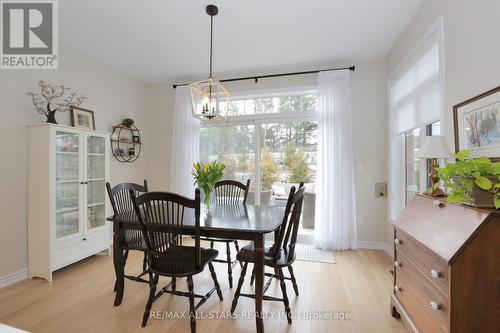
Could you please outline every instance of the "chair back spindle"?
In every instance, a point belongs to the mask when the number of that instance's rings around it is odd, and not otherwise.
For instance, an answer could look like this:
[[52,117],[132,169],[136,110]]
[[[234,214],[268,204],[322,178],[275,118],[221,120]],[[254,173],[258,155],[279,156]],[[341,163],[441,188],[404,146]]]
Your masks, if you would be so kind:
[[144,186],[138,184],[132,183],[123,183],[119,184],[112,188],[109,182],[106,183],[107,192],[112,206],[113,212],[115,216],[122,213],[134,210],[130,195],[130,190],[133,190],[136,196],[143,194],[148,192],[148,187],[147,180],[144,180]]
[[214,203],[221,205],[240,204],[246,205],[246,203],[250,186],[250,180],[249,178],[245,184],[241,183],[237,181],[231,180],[223,180],[216,183],[214,187],[214,195],[213,199]]

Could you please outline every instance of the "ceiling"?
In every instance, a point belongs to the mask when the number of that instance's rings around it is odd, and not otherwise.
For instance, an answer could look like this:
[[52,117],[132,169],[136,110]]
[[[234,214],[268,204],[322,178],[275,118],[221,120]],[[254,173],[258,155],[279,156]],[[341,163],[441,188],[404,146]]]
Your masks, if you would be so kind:
[[424,0],[213,0],[65,0],[59,2],[60,14],[59,31],[63,42],[109,65],[145,82],[150,83],[199,76],[204,79],[208,74],[209,30],[209,17],[205,12],[206,5],[212,3],[219,7],[219,13],[214,19],[214,77],[219,73],[241,72],[257,69],[300,66],[313,63],[337,63],[384,57],[418,10]]

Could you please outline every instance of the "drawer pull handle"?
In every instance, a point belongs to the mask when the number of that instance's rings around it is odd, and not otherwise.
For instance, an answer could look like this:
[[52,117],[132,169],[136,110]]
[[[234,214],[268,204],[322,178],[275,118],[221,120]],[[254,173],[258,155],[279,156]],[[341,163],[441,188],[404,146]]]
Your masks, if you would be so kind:
[[401,263],[399,261],[395,261],[394,264],[395,267],[401,267]]
[[397,292],[399,292],[401,290],[399,286],[395,285],[394,287],[394,291]]
[[401,244],[401,241],[399,239],[395,238],[394,241],[395,244]]
[[431,276],[434,278],[438,278],[440,277],[440,273],[436,270],[432,269],[430,272]]
[[442,202],[439,200],[435,200],[433,203],[434,206],[438,207],[442,207],[444,206]]
[[441,306],[437,302],[432,301],[431,300],[430,305],[433,310],[440,310]]

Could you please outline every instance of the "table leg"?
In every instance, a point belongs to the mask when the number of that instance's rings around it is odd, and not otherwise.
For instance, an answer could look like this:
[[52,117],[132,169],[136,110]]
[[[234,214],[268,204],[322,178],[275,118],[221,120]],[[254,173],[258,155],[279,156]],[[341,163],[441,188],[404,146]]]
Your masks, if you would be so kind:
[[123,252],[120,243],[119,223],[114,223],[113,234],[113,259],[116,278],[115,289],[116,292],[115,297],[114,306],[119,306],[122,301],[124,290],[124,268],[123,261],[124,263]]
[[254,244],[254,256],[255,260],[254,264],[255,270],[255,300],[256,322],[256,329],[258,333],[264,333],[264,328],[262,314],[263,293],[264,275],[264,235],[260,234],[255,237]]

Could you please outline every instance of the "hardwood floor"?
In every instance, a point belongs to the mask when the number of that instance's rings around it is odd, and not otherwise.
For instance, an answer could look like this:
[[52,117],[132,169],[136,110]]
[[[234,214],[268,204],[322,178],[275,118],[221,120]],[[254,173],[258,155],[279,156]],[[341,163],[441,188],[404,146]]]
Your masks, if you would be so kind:
[[[189,332],[188,298],[165,295],[155,302],[152,310],[164,315],[176,315],[172,311],[177,310],[179,316],[187,315],[180,319],[150,319],[146,328],[140,327],[148,290],[148,285],[126,280],[123,304],[117,308],[113,306],[114,295],[113,291],[114,277],[112,258],[106,255],[97,255],[54,273],[53,284],[39,279],[27,280],[0,290],[0,322],[32,332]],[[389,307],[392,277],[389,272],[393,262],[384,251],[358,250],[336,253],[337,264],[327,264],[297,261],[294,266],[301,296],[295,296],[291,284],[287,286],[291,309],[295,316],[291,325],[287,324],[286,317],[275,318],[284,314],[283,303],[264,301],[264,310],[269,317],[274,313],[275,319],[268,318],[265,322],[266,332],[357,332],[404,332],[403,324],[390,316]],[[248,318],[254,308],[252,299],[240,298],[236,311],[238,319],[219,318],[207,319],[229,314],[234,289],[229,290],[225,265],[215,264],[217,275],[223,291],[224,301],[220,303],[215,294],[198,311],[197,332],[255,332],[254,318]],[[194,278],[195,293],[204,293],[212,287],[208,269]],[[131,273],[140,271],[142,264],[142,254],[131,251],[125,271]],[[338,312],[351,316],[346,320],[308,319],[303,315],[316,315],[321,313],[333,316]],[[268,291],[269,295],[281,296],[280,284],[274,281]],[[187,290],[186,279],[177,282],[177,290]],[[251,291],[247,278],[241,292]],[[240,266],[234,268],[234,278],[239,279]],[[160,280],[160,286],[166,284],[167,280]]]

